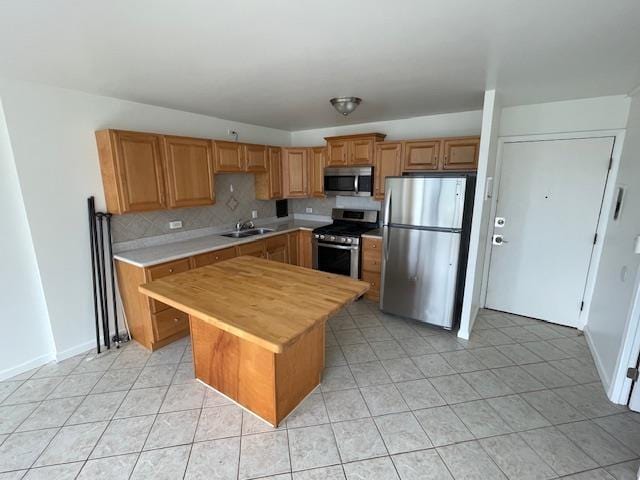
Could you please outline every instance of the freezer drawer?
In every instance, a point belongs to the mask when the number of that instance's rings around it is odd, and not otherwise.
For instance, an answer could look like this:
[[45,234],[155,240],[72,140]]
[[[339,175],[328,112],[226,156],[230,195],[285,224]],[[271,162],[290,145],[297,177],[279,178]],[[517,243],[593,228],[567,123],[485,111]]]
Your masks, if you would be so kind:
[[382,281],[380,307],[384,312],[418,320],[451,329],[452,328],[459,254],[461,233],[411,229],[407,228],[383,227],[383,252]]

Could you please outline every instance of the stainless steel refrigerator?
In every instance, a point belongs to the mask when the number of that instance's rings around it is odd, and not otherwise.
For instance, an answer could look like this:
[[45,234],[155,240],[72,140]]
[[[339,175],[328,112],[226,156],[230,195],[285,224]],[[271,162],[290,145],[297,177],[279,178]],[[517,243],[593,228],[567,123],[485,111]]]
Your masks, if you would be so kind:
[[433,176],[407,177],[391,177],[386,180],[383,214],[383,254],[380,308],[385,312],[421,321],[451,329],[459,318],[466,265],[466,256],[475,177],[471,176],[434,175]]

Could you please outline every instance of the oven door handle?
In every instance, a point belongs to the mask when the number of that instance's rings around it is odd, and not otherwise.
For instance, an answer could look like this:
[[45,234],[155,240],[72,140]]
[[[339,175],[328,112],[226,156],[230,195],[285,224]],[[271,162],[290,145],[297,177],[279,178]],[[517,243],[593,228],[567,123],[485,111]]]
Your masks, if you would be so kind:
[[336,249],[341,250],[355,250],[359,247],[355,246],[346,246],[330,244],[326,243],[318,242],[317,245],[319,247]]

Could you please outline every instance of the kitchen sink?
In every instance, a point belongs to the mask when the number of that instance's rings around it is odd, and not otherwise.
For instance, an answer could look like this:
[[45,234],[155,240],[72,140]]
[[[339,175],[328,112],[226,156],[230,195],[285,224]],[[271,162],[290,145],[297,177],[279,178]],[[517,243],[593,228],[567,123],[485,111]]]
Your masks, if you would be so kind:
[[256,228],[252,229],[244,230],[228,232],[220,235],[227,237],[234,238],[243,238],[272,232],[275,230],[268,228]]

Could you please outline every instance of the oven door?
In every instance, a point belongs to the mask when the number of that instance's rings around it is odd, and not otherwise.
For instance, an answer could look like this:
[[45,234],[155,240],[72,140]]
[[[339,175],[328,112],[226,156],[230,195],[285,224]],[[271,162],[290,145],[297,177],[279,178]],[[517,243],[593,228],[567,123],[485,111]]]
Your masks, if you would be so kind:
[[313,239],[313,268],[318,270],[341,275],[349,276],[355,279],[359,279],[359,247],[329,243]]

